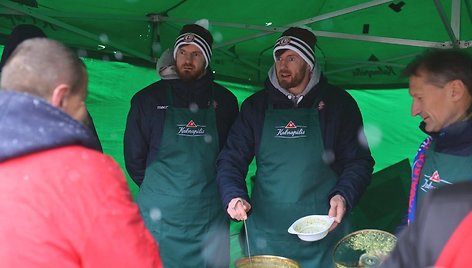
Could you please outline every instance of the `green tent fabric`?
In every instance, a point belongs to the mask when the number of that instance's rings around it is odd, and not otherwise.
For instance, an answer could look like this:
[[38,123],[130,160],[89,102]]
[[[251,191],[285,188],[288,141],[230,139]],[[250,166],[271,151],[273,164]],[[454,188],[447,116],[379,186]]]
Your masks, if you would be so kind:
[[164,1],[122,0],[106,1],[80,0],[1,0],[0,5],[0,43],[15,25],[27,23],[34,24],[43,29],[48,36],[61,41],[90,57],[135,63],[153,67],[155,61],[166,48],[172,47],[182,25],[202,19],[209,19],[209,28],[215,39],[212,67],[218,80],[245,84],[260,85],[273,61],[271,49],[276,39],[287,27],[305,25],[313,29],[319,39],[315,51],[319,64],[332,83],[349,88],[381,88],[404,87],[407,81],[399,76],[400,72],[411,59],[427,48],[461,48],[470,52],[472,48],[472,9],[470,0],[395,0],[339,0],[321,1],[309,0],[273,1],[263,0],[259,1],[247,0],[232,1],[210,0],[168,0]]
[[396,233],[400,224],[406,215],[407,210],[410,184],[410,177],[411,171],[409,159],[405,159],[397,163],[373,174],[372,180],[366,191],[361,198],[357,206],[353,209],[352,216],[353,230],[370,229],[377,229],[386,231],[392,233]]

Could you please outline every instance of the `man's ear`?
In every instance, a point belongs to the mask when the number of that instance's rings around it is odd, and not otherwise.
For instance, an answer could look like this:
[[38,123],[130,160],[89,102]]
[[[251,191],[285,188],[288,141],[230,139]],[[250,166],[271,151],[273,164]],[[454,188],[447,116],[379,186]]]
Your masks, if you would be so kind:
[[64,84],[60,84],[54,89],[51,98],[51,105],[52,105],[57,108],[61,109],[64,107],[65,103],[64,104],[67,95],[69,94],[69,90],[70,90],[69,86],[68,86]]
[[464,84],[461,80],[455,79],[457,80],[450,81],[448,84],[449,89],[450,91],[450,95],[452,99],[452,100],[457,101],[462,99],[466,93],[467,89]]

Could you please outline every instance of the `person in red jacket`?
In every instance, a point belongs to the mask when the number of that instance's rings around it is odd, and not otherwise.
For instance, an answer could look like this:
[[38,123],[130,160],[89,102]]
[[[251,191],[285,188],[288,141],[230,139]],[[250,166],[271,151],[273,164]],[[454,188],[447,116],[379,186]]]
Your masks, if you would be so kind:
[[469,267],[472,261],[472,181],[468,181],[444,186],[429,192],[425,196],[424,201],[420,203],[417,218],[413,224],[404,229],[400,235],[395,248],[387,259],[382,263],[381,268],[414,267],[456,268]]
[[96,150],[99,144],[89,129],[81,123],[86,115],[85,99],[87,94],[87,75],[85,67],[78,57],[58,42],[44,38],[32,38],[21,43],[6,63],[1,73],[0,110],[0,260],[1,267],[152,267],[162,267],[157,245],[146,228],[137,207],[133,202],[123,173],[115,161]]

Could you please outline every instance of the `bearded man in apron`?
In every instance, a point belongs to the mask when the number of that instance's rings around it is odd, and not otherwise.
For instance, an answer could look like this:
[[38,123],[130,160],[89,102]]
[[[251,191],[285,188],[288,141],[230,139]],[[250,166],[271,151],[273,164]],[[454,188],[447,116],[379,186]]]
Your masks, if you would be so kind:
[[126,167],[131,177],[140,187],[137,200],[142,215],[147,226],[160,246],[160,254],[165,267],[229,267],[229,221],[220,202],[216,182],[216,157],[224,143],[229,129],[238,113],[237,99],[230,91],[213,82],[212,72],[209,67],[213,39],[210,32],[200,24],[190,24],[183,27],[176,41],[173,52],[177,78],[164,79],[148,86],[136,94],[133,98],[128,116],[124,143]]
[[[230,217],[236,220],[247,219],[247,231],[249,235],[249,247],[252,255],[277,255],[295,260],[303,267],[333,267],[332,252],[336,242],[350,231],[346,214],[357,202],[370,181],[374,163],[363,132],[362,118],[356,102],[348,93],[327,83],[314,56],[315,35],[306,28],[288,28],[276,42],[273,51],[275,64],[269,71],[265,88],[248,98],[242,105],[241,112],[230,131],[227,142],[217,161],[217,179],[223,203]],[[324,239],[314,242],[305,242],[287,232],[288,227],[297,219],[310,214],[328,214],[336,219],[331,231]],[[248,166],[255,155],[257,170],[252,195],[250,199],[244,182]]]

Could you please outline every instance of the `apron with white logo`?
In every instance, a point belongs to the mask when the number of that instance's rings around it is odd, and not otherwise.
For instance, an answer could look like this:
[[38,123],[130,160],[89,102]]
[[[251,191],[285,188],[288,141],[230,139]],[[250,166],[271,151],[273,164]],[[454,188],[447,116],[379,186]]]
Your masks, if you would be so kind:
[[322,159],[324,148],[321,135],[317,106],[318,101],[310,108],[286,109],[273,109],[270,103],[266,112],[260,150],[256,156],[257,170],[252,199],[252,212],[247,221],[250,247],[252,255],[262,255],[266,254],[286,257],[295,260],[303,267],[333,267],[332,255],[335,243],[348,233],[349,226],[345,221],[320,241],[310,242],[301,241],[296,235],[289,234],[287,230],[294,221],[304,216],[315,214],[327,215],[329,210],[328,192],[335,186],[338,177]]
[[471,180],[472,178],[472,156],[458,156],[435,152],[435,143],[434,139],[431,147],[426,153],[424,166],[421,171],[421,178],[419,183],[417,192],[418,194],[418,200],[421,200],[427,192],[433,189],[447,185],[453,184],[464,181]]
[[163,135],[156,161],[147,167],[144,180],[139,192],[137,200],[142,215],[147,226],[158,243],[162,260],[165,267],[227,267],[229,262],[229,232],[228,219],[221,204],[216,182],[216,158],[219,151],[219,147],[215,111],[212,104],[209,108],[201,109],[177,108],[173,106],[171,90],[167,89],[169,104],[166,114]]

